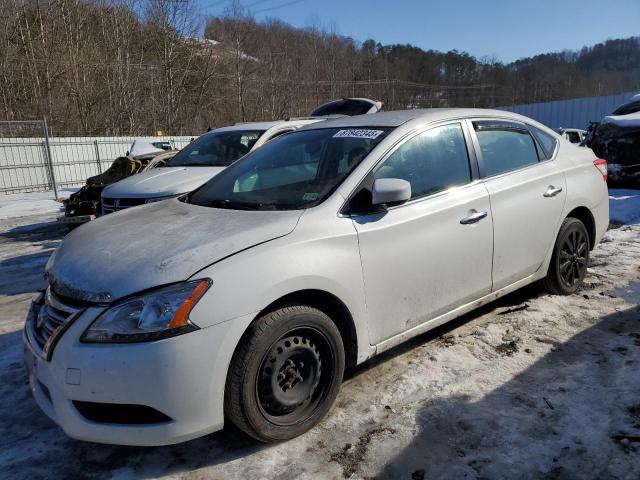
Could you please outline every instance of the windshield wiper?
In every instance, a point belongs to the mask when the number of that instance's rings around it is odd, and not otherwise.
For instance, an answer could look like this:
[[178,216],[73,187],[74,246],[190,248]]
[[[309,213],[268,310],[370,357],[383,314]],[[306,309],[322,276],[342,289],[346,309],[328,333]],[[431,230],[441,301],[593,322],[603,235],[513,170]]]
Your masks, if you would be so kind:
[[257,210],[262,207],[262,203],[249,203],[233,201],[228,199],[224,199],[220,200],[216,199],[214,200],[208,201],[206,205],[210,207],[214,207],[230,209],[245,210]]

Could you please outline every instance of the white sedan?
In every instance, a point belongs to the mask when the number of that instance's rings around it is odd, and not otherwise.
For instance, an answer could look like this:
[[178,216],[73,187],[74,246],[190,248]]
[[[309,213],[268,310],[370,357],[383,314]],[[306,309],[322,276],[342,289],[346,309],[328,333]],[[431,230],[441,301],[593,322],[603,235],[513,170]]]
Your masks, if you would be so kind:
[[322,420],[337,396],[345,367],[354,366],[402,342],[540,279],[551,293],[567,295],[580,289],[592,250],[605,233],[609,221],[605,162],[529,118],[501,111],[466,109],[436,109],[378,113],[317,123],[273,140],[235,163],[194,192],[181,197],[107,215],[70,233],[51,257],[46,268],[49,288],[33,302],[24,329],[25,355],[32,391],[39,406],[72,437],[95,442],[137,445],[174,444],[221,429],[226,419],[261,442],[283,441],[301,434]]

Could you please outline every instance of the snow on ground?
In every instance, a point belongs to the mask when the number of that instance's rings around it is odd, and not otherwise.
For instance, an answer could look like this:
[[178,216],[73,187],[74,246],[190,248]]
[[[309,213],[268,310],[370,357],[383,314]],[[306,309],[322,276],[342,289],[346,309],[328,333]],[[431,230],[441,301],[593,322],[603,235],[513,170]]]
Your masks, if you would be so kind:
[[610,215],[611,222],[626,224],[640,224],[640,190],[624,189],[609,189]]
[[0,220],[0,479],[72,478],[180,478],[187,479],[302,478],[452,478],[531,479],[594,478],[638,479],[640,462],[640,221],[634,220],[640,201],[634,191],[611,191],[612,217],[627,218],[631,224],[611,229],[593,253],[587,283],[579,293],[568,297],[551,296],[532,285],[432,332],[412,340],[350,372],[332,411],[319,426],[296,440],[276,445],[260,445],[230,429],[177,446],[156,448],[113,447],[71,440],[39,410],[31,398],[22,361],[20,331],[32,292],[44,285],[41,274],[45,261],[65,233],[52,214]]
[[[4,195],[0,194],[0,220],[15,218],[31,215],[47,213],[58,213],[61,209],[61,203],[54,198],[53,192],[33,192],[31,193],[21,193]],[[58,191],[58,199],[61,200],[78,190],[77,188],[63,189]]]

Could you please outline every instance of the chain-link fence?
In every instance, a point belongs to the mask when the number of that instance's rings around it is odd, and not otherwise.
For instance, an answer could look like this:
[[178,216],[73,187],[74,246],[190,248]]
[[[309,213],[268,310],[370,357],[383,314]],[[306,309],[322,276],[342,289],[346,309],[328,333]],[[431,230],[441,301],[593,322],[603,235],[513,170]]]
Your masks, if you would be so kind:
[[[107,137],[49,136],[46,121],[0,121],[0,193],[11,193],[41,191],[53,191],[56,197],[59,188],[83,185],[88,177],[101,173],[109,167],[115,158],[125,155],[135,140],[146,137],[123,136]],[[153,136],[152,142],[167,142],[175,149],[184,148],[195,136]]]

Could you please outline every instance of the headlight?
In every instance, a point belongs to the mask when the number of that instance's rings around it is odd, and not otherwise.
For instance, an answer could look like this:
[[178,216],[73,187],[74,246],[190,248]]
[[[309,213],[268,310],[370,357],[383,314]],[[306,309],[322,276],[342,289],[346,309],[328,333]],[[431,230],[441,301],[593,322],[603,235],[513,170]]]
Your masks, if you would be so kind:
[[90,326],[82,336],[81,341],[86,342],[111,343],[140,342],[155,340],[179,335],[198,329],[189,319],[189,313],[210,286],[210,280],[197,280],[161,288],[135,297],[117,304],[102,313]]

